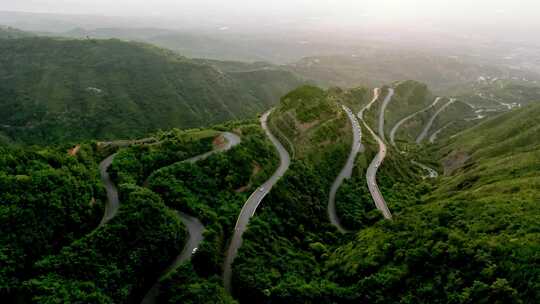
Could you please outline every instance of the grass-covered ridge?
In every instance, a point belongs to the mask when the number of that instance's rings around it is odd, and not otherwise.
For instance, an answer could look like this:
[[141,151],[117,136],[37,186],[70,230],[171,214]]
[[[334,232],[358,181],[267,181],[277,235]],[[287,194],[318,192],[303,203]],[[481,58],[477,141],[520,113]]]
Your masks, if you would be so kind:
[[298,85],[302,82],[290,73],[260,70],[254,77],[224,72],[206,63],[186,58],[169,51],[145,44],[115,40],[72,40],[45,38],[3,39],[0,44],[0,100],[0,132],[20,141],[47,143],[58,141],[75,141],[83,139],[107,139],[125,137],[139,137],[151,131],[176,127],[195,127],[253,115],[268,108],[277,101],[279,96]]
[[472,197],[483,200],[506,199],[513,201],[525,199],[530,200],[539,200],[540,180],[537,173],[540,168],[540,105],[534,104],[518,110],[497,116],[469,130],[450,140],[450,144],[441,150],[443,157],[442,161],[448,176],[439,190],[436,194],[460,197]]

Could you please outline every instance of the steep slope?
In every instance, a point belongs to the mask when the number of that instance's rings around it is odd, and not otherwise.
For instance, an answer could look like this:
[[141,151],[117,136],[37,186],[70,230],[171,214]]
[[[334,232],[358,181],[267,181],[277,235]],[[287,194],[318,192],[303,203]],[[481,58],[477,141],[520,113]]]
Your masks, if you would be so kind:
[[[264,200],[244,235],[244,242],[233,265],[233,293],[243,303],[265,303],[269,302],[288,303],[302,301],[318,296],[312,292],[311,284],[316,284],[318,270],[317,259],[326,244],[339,234],[336,228],[330,224],[327,211],[328,197],[332,183],[344,165],[351,149],[352,129],[346,113],[339,105],[332,92],[313,87],[301,87],[283,97],[280,104],[271,115],[269,125],[274,134],[280,134],[290,141],[293,158],[290,169]],[[311,287],[300,290],[304,283]]]
[[45,38],[5,39],[0,44],[0,111],[1,131],[13,138],[23,141],[40,142],[137,136],[156,129],[173,127],[194,127],[252,115],[267,108],[276,101],[276,97],[299,85],[301,81],[287,74],[261,71],[247,75],[229,74],[216,69],[209,65],[188,59],[149,45],[111,40],[65,40]]
[[375,225],[359,232],[354,240],[333,252],[326,263],[330,278],[341,285],[355,300],[373,303],[537,303],[540,298],[538,287],[540,283],[540,260],[537,253],[540,249],[540,231],[537,224],[540,219],[540,181],[537,174],[539,161],[540,131],[539,125],[540,105],[535,105],[493,118],[461,134],[442,147],[440,151],[446,174],[430,193],[426,192],[419,204],[405,208],[393,222]]

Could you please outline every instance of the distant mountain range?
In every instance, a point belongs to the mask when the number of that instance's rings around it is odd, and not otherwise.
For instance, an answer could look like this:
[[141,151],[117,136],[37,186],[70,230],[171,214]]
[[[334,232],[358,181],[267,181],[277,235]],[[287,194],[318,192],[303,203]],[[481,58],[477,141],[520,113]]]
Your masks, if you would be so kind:
[[144,28],[140,29],[126,28],[100,28],[89,30],[77,28],[59,35],[74,38],[116,38],[128,40],[143,41],[176,51],[187,57],[242,61],[268,61],[280,63],[287,69],[326,87],[332,86],[353,87],[360,85],[370,86],[379,85],[402,79],[415,79],[426,83],[436,91],[447,91],[474,81],[481,77],[508,79],[516,78],[540,81],[540,73],[507,65],[486,63],[486,59],[477,59],[461,54],[450,56],[430,50],[423,50],[385,46],[379,42],[360,47],[328,45],[306,41],[275,41],[252,37],[227,34],[193,33],[162,29]]
[[[80,39],[76,40],[34,37],[25,39],[3,39],[0,44],[0,125],[1,132],[13,139],[38,143],[86,139],[100,139],[139,136],[153,130],[175,127],[189,128],[203,126],[228,120],[248,117],[271,107],[285,93],[304,82],[291,72],[279,68],[239,70],[230,72],[204,61],[188,59],[177,54],[148,44],[115,40]],[[0,31],[0,33],[20,33],[11,29]]]
[[[454,96],[480,110],[497,111],[540,99],[540,76],[533,72],[498,66],[472,63],[465,59],[404,50],[386,51],[368,47],[362,51],[348,56],[343,55],[307,57],[295,63],[279,65],[264,61],[243,62],[208,59],[191,59],[178,54],[213,58],[209,52],[221,53],[225,57],[250,57],[239,53],[246,45],[238,44],[233,39],[225,44],[223,39],[213,40],[204,35],[198,36],[165,29],[150,29],[106,28],[87,30],[80,28],[54,35],[64,37],[38,38],[36,34],[2,26],[0,35],[4,40],[0,48],[1,77],[6,80],[0,83],[0,136],[30,142],[78,140],[88,138],[99,139],[138,136],[159,128],[203,126],[236,118],[248,117],[272,106],[288,91],[307,82],[326,87],[338,86],[343,87],[376,86],[402,79],[415,79],[427,84],[436,95]],[[148,42],[171,48],[171,51],[147,44]],[[236,56],[226,56],[228,46],[230,52]]]

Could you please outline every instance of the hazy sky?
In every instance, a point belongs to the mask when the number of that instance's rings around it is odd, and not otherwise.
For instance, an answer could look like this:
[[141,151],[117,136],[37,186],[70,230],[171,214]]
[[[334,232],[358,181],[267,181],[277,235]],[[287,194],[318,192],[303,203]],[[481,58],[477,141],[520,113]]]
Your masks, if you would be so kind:
[[531,28],[540,28],[540,0],[534,0],[270,0],[266,1],[262,0],[0,0],[0,10],[88,14],[94,14],[114,16],[139,16],[171,18],[176,17],[180,20],[188,20],[192,22],[223,24],[223,26],[239,26],[247,24],[272,22],[286,24],[314,25],[330,27],[360,27],[369,25],[421,27],[427,25],[441,29],[466,28],[472,26],[485,29],[507,27],[525,30]]

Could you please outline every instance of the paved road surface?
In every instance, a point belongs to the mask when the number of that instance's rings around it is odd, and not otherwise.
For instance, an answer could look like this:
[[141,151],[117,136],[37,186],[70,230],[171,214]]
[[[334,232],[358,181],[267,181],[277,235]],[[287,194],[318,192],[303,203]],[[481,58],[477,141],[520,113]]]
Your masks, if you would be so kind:
[[373,103],[374,103],[379,99],[380,95],[380,88],[374,88],[373,91],[373,99],[364,107],[360,110],[358,114],[358,118],[361,120],[363,120],[363,114],[365,111],[370,109]]
[[[177,257],[171,265],[162,273],[161,277],[167,274],[175,269],[182,264],[190,259],[193,253],[193,250],[199,246],[203,239],[203,233],[205,229],[203,225],[198,219],[187,214],[181,212],[177,212],[178,216],[187,228],[189,232],[189,237],[181,253]],[[145,296],[141,303],[144,304],[152,304],[157,302],[157,297],[159,296],[161,285],[158,280],[152,287],[149,291]]]
[[106,158],[99,164],[99,168],[102,181],[106,189],[107,197],[108,199],[105,208],[104,215],[99,226],[101,226],[106,223],[115,216],[119,208],[119,200],[118,193],[117,189],[115,185],[112,181],[108,172],[107,171],[117,153],[111,155]]
[[[194,249],[198,248],[203,239],[203,233],[205,228],[201,222],[196,218],[182,212],[177,212],[179,217],[188,230],[189,235],[186,243],[182,251],[168,268],[164,271],[160,277],[165,275],[190,259],[193,254]],[[188,159],[183,161],[184,162],[194,163],[209,157],[214,154],[226,151],[241,143],[241,140],[239,136],[233,133],[227,132],[222,132],[222,134],[226,140],[226,144],[221,147],[197,156]],[[156,303],[161,287],[158,280],[145,296],[141,303],[144,304],[151,304]]]
[[[381,211],[386,219],[391,219],[392,216],[381,193],[379,189],[376,181],[376,177],[377,171],[384,159],[386,154],[386,146],[382,140],[376,134],[367,124],[363,119],[363,113],[365,110],[370,108],[373,103],[377,100],[379,96],[380,90],[374,88],[374,97],[372,101],[364,108],[358,113],[358,116],[362,122],[364,126],[371,134],[375,138],[379,145],[379,151],[371,163],[366,173],[366,178],[368,185],[369,190],[377,208]],[[381,108],[381,113],[384,113],[382,107]],[[384,114],[382,118],[384,120]]]
[[437,178],[438,176],[438,172],[435,170],[425,165],[420,163],[413,160],[412,163],[420,167],[428,172],[428,177],[431,178]]
[[432,116],[426,125],[423,130],[417,138],[415,143],[419,144],[426,138],[433,123],[440,113],[445,110],[445,109],[456,101],[456,99],[451,97],[450,101],[445,104],[438,109]]
[[379,134],[383,141],[386,141],[384,129],[384,117],[386,109],[387,106],[392,99],[392,98],[394,94],[394,89],[389,87],[389,91],[382,104],[379,115]]
[[280,165],[274,174],[263,185],[253,192],[244,205],[240,213],[235,226],[235,230],[233,235],[226,255],[223,278],[225,288],[230,292],[231,290],[232,264],[242,243],[242,235],[246,230],[250,219],[254,214],[257,208],[263,199],[280,178],[285,174],[290,164],[290,157],[287,151],[278,140],[270,131],[267,125],[267,119],[271,112],[270,110],[261,117],[261,125],[267,135],[278,151],[280,158]]
[[341,224],[337,215],[336,210],[335,203],[335,199],[337,191],[345,179],[349,179],[351,177],[354,164],[356,157],[360,150],[361,146],[361,131],[358,120],[349,108],[343,105],[342,108],[347,114],[351,123],[352,127],[353,135],[353,139],[350,153],[347,161],[345,165],[338,175],[331,188],[329,195],[328,212],[331,223],[336,226],[339,231],[345,234],[347,231]]
[[437,130],[429,137],[429,141],[430,143],[434,143],[436,140],[439,134],[451,125],[455,123],[456,122],[449,122],[444,126]]
[[226,139],[226,143],[224,146],[194,157],[188,159],[183,162],[185,162],[194,163],[201,160],[205,159],[212,155],[217,153],[226,151],[237,145],[241,142],[241,140],[239,136],[233,133],[229,132],[222,132],[222,134],[225,138]]
[[417,115],[426,111],[430,109],[436,105],[442,98],[441,97],[437,97],[432,104],[427,107],[409,115],[398,122],[392,129],[390,135],[390,141],[393,146],[396,147],[395,140],[395,135],[400,126]]

